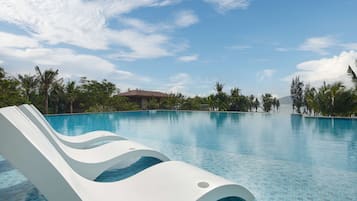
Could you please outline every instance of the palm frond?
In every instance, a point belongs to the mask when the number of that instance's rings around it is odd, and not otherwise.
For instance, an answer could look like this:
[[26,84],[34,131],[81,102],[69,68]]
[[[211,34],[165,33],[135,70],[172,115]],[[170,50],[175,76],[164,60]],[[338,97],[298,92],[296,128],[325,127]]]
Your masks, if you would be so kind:
[[356,80],[357,79],[357,75],[356,74],[351,67],[352,66],[348,66],[348,71],[347,69],[348,74],[350,74],[351,75],[353,80]]

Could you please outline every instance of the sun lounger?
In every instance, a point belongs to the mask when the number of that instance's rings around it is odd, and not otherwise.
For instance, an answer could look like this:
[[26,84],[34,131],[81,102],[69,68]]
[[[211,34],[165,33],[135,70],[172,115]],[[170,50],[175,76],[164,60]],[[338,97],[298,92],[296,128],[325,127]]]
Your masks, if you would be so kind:
[[125,140],[115,141],[92,148],[88,149],[78,149],[70,147],[62,143],[49,128],[45,126],[43,121],[39,121],[39,118],[35,114],[30,112],[25,106],[21,106],[18,108],[14,106],[14,110],[18,110],[18,114],[23,116],[24,119],[38,127],[41,132],[36,133],[38,136],[47,138],[53,145],[72,168],[83,177],[93,180],[105,171],[115,167],[118,168],[122,165],[128,166],[127,161],[132,161],[141,157],[151,157],[156,158],[162,161],[166,161],[170,159],[162,153],[140,144],[129,140]]
[[198,168],[182,162],[174,161],[162,162],[126,179],[115,182],[103,183],[91,181],[77,174],[48,139],[41,134],[41,130],[21,114],[21,112],[14,107],[0,108],[0,126],[1,130],[0,139],[0,153],[25,175],[40,191],[49,201],[60,201],[64,200],[69,201],[96,201],[100,200],[111,201],[123,200],[128,201],[215,201],[227,197],[239,197],[247,201],[253,201],[254,197],[247,189],[241,186]]
[[57,138],[64,144],[73,148],[82,149],[91,148],[96,145],[100,143],[105,142],[117,140],[126,140],[125,138],[118,135],[114,133],[107,131],[101,131],[103,130],[89,132],[76,136],[67,136],[57,132],[49,123],[38,109],[34,106],[25,104],[18,107],[22,108],[23,107],[25,108],[30,112],[37,117],[38,121],[42,121],[44,126],[45,126],[54,133]]

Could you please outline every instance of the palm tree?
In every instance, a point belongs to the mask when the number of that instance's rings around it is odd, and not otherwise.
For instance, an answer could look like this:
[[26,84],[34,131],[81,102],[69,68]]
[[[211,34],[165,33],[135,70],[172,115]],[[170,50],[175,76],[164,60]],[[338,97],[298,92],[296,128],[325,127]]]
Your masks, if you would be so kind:
[[[229,102],[230,107],[229,110],[234,111],[239,111],[243,108],[240,107],[242,107],[240,99],[241,99],[240,96],[240,89],[236,87],[231,89],[231,94]],[[221,93],[222,95],[222,92]]]
[[66,88],[66,95],[68,102],[69,100],[70,106],[70,113],[73,113],[73,104],[77,98],[79,90],[74,81],[71,81],[67,83]]
[[54,113],[64,112],[65,104],[65,97],[64,86],[62,82],[60,81],[58,82],[54,82],[52,85],[49,96],[49,102],[53,104],[53,107]]
[[223,86],[225,86],[221,83],[217,82],[216,81],[215,88],[217,92],[217,93],[221,93],[223,90]]
[[4,78],[5,76],[5,72],[3,68],[1,66],[0,69],[0,79]]
[[214,94],[210,94],[207,98],[208,104],[210,108],[210,110],[211,110],[215,111],[217,106],[216,103],[216,99]]
[[19,81],[13,78],[6,75],[7,74],[4,70],[4,69],[0,67],[0,108],[3,107],[13,105],[17,105],[22,104],[26,101],[22,95],[21,93]]
[[331,100],[330,85],[327,85],[325,81],[322,86],[319,89],[316,95],[316,102],[318,106],[316,109],[318,110],[317,112],[322,114],[323,115],[331,115],[332,111],[331,104]]
[[23,93],[27,101],[30,101],[31,95],[36,91],[39,81],[35,75],[20,75],[19,73],[18,78],[19,82],[20,80],[21,87],[23,91]]
[[259,106],[260,106],[260,102],[259,102],[258,98],[257,99],[256,97],[253,105],[255,109],[256,113]]
[[298,76],[292,80],[292,82],[290,90],[291,96],[293,103],[293,109],[297,108],[296,109],[297,113],[299,113],[300,115],[301,111],[300,109],[303,105],[303,89],[304,83],[301,81],[300,80]]
[[331,101],[330,105],[331,104],[330,108],[332,108],[332,115],[334,115],[335,111],[335,99],[338,93],[339,92],[345,88],[341,82],[337,82],[330,86],[329,92],[330,94]]
[[[236,88],[232,88],[231,91],[231,96],[233,96],[238,97],[240,94],[240,89],[235,87]],[[224,88],[221,88],[221,92],[222,90]]]
[[[353,96],[357,97],[357,76],[356,72],[354,72],[352,68],[350,67],[352,66],[348,66],[348,71],[347,71],[350,76],[351,76],[352,80],[352,81],[355,85],[355,89],[353,93],[356,94]],[[357,115],[357,107],[356,105],[354,110],[356,115]],[[356,69],[357,67],[357,60],[356,58],[355,63]],[[356,97],[355,100],[357,103]]]
[[[218,82],[217,82],[215,86],[217,93],[214,98],[215,105],[218,109],[220,111],[226,111],[228,108],[228,97],[226,93],[224,92],[223,91],[223,87],[224,85]],[[239,93],[239,90],[238,91]]]
[[[357,75],[356,74],[351,67],[352,66],[348,66],[348,70],[347,71],[350,76],[351,76],[352,80],[355,84],[355,85],[357,89]],[[356,61],[356,68],[357,66],[357,59]]]
[[306,108],[310,116],[313,110],[314,112],[315,113],[316,113],[318,109],[315,107],[317,106],[316,101],[316,89],[314,87],[310,87],[310,85],[306,85],[304,92],[304,104],[306,107]]
[[54,83],[61,81],[61,79],[57,80],[57,75],[59,74],[58,69],[55,71],[51,70],[53,69],[45,70],[43,73],[37,65],[35,68],[36,72],[38,75],[39,80],[42,92],[44,95],[44,100],[45,114],[49,113],[48,112],[48,102],[50,89],[51,89]]
[[273,98],[271,94],[267,93],[263,95],[262,96],[263,105],[263,109],[266,113],[267,112],[271,111],[273,100]]
[[272,97],[272,108],[275,109],[276,108],[276,104],[277,100],[275,96],[273,99]]
[[249,98],[249,110],[251,113],[252,110],[253,105],[254,107],[254,99],[255,99],[254,95],[250,95]]

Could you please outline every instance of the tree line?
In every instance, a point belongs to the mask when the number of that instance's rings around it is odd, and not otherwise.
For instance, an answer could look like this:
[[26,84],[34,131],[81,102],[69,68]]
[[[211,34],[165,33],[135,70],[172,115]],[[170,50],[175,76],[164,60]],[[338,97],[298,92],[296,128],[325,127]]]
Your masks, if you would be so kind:
[[118,96],[118,90],[114,84],[106,80],[99,81],[93,80],[89,80],[85,77],[81,78],[78,84],[73,81],[64,82],[63,78],[59,78],[59,71],[50,69],[43,71],[36,65],[34,75],[27,74],[23,75],[20,74],[16,77],[8,76],[4,69],[0,67],[0,107],[3,107],[11,105],[17,105],[26,103],[33,104],[43,112],[47,114],[49,113],[84,112],[114,111],[139,109],[139,106],[131,102],[125,97]]
[[[269,112],[272,110],[278,110],[280,106],[279,100],[268,93],[264,94],[261,99],[262,103],[259,100],[259,98],[254,96],[255,95],[246,96],[242,94],[240,89],[235,87],[231,89],[229,94],[223,91],[224,85],[218,81],[215,85],[215,93],[210,95],[206,97],[201,97],[197,96],[193,97],[186,97],[180,93],[174,94],[170,94],[168,98],[163,101],[162,106],[163,109],[170,109],[193,110],[202,110],[225,111],[242,111],[240,112],[256,111],[257,112],[260,107],[264,112]],[[149,109],[158,109],[156,108],[152,108],[149,100]]]
[[[99,81],[95,80],[90,80],[85,77],[81,78],[78,83],[71,81],[64,82],[64,79],[60,77],[59,70],[47,69],[43,71],[37,66],[35,68],[35,74],[20,74],[15,77],[8,75],[3,68],[0,67],[0,107],[24,104],[24,103],[33,104],[44,113],[64,113],[120,111],[127,110],[137,110],[141,107],[136,103],[131,101],[127,98],[119,95],[120,91],[115,84],[106,80]],[[280,106],[280,101],[268,93],[262,95],[261,99],[253,95],[247,96],[242,94],[239,88],[232,88],[229,95],[223,91],[224,84],[217,82],[215,86],[216,93],[210,95],[206,97],[187,97],[180,93],[173,94],[169,94],[168,97],[160,101],[154,98],[149,100],[147,106],[148,109],[167,109],[190,110],[240,111],[258,111],[259,108],[266,112],[273,110],[278,110]]]
[[[354,83],[354,87],[348,88],[341,82],[337,82],[330,84],[324,82],[322,86],[318,88],[313,87],[308,84],[305,85],[303,81],[298,77],[293,78],[291,85],[290,91],[293,104],[292,103],[293,110],[300,114],[301,113],[312,115],[335,116],[346,116],[357,115],[357,78],[356,74],[350,66],[348,66],[347,71],[350,76],[353,83]],[[356,61],[356,68],[357,66],[357,59]]]

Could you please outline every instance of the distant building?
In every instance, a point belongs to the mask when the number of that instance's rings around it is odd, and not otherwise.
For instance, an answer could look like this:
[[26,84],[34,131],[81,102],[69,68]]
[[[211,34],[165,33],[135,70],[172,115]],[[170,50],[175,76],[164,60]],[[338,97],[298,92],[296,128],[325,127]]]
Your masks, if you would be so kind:
[[120,93],[119,96],[127,97],[130,101],[137,103],[141,108],[142,109],[147,109],[149,99],[150,100],[155,98],[159,105],[159,108],[162,101],[162,100],[168,97],[168,94],[160,92],[152,91],[148,91],[136,89],[137,90],[129,90],[126,92]]

